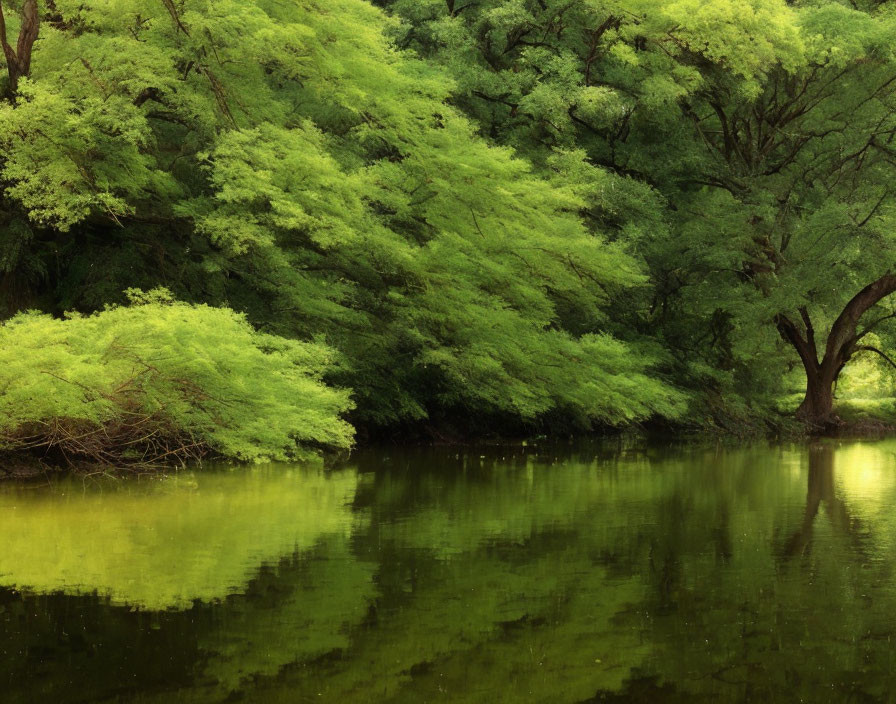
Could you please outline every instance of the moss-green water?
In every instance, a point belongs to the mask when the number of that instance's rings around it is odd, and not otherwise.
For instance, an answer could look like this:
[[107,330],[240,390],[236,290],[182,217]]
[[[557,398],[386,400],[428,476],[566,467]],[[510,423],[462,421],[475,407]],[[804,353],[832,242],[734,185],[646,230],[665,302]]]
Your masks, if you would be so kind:
[[262,564],[276,562],[283,556],[313,548],[323,536],[349,534],[353,519],[349,504],[358,486],[355,472],[302,471],[284,467],[222,473],[191,473],[160,481],[89,484],[76,480],[48,491],[30,487],[0,492],[0,535],[6,536],[0,556],[0,583],[34,593],[63,592],[73,594],[96,592],[112,603],[149,610],[183,609],[196,600],[209,603],[243,590]]
[[159,481],[73,482],[47,488],[7,486],[0,489],[0,701],[7,702],[306,702],[886,701],[895,687],[896,598],[896,441],[736,448],[633,445],[549,448],[369,452],[335,472],[274,466],[254,470],[189,474]]

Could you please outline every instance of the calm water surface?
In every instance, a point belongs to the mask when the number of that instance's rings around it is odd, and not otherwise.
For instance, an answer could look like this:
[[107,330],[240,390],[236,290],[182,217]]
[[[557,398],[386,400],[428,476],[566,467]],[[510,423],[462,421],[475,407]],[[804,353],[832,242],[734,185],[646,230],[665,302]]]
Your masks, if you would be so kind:
[[824,443],[786,446],[658,446],[629,441],[583,447],[494,448],[483,450],[387,450],[363,454],[332,471],[284,466],[191,473],[160,480],[76,480],[45,486],[0,486],[0,703],[408,702],[869,702],[896,701],[896,441]]

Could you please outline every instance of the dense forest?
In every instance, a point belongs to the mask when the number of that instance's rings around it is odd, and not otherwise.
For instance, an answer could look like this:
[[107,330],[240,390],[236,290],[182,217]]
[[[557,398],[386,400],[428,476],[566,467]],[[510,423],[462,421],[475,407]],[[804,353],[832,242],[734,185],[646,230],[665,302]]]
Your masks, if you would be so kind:
[[0,36],[6,63],[0,91],[0,443],[6,451],[35,451],[56,460],[88,459],[113,464],[184,461],[215,455],[247,460],[295,458],[369,439],[575,433],[649,423],[678,428],[765,432],[793,424],[821,433],[841,424],[848,393],[889,397],[894,356],[896,206],[896,7],[872,0],[156,0],[6,0],[0,3]]

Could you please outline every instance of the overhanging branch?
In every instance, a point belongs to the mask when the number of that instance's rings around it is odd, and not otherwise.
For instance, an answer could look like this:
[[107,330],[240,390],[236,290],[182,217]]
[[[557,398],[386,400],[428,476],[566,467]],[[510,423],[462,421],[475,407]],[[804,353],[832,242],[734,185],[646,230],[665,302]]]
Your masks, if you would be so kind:
[[854,352],[866,351],[873,352],[877,354],[881,357],[891,366],[896,370],[896,362],[889,356],[881,350],[873,346],[866,345],[862,345],[855,348]]

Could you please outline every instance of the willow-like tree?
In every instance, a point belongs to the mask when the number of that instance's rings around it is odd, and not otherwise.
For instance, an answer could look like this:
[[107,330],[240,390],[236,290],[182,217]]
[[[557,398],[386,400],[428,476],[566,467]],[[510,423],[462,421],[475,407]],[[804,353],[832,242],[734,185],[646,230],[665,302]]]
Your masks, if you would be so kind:
[[777,364],[773,337],[783,340],[806,370],[807,389],[797,415],[817,427],[836,422],[832,390],[843,367],[859,352],[887,353],[868,341],[885,331],[894,314],[884,305],[896,286],[891,264],[894,246],[893,198],[896,65],[891,44],[895,16],[886,4],[768,0],[593,2],[494,0],[478,3],[396,0],[385,4],[408,21],[397,33],[400,42],[444,63],[458,80],[456,102],[482,123],[484,132],[546,164],[557,151],[579,150],[581,181],[593,183],[590,213],[604,225],[611,224],[650,264],[654,290],[641,315],[679,356],[707,360],[718,372],[746,365],[735,394]]
[[339,370],[329,379],[354,390],[357,422],[378,426],[489,417],[532,425],[552,414],[583,426],[678,413],[679,397],[647,372],[656,355],[613,338],[605,313],[611,301],[645,285],[644,277],[625,247],[582,225],[580,188],[567,174],[535,175],[526,161],[477,137],[472,124],[446,102],[450,82],[443,71],[393,49],[383,33],[390,23],[382,11],[360,0],[282,2],[221,0],[86,2],[29,0],[23,5],[3,2],[9,47],[38,32],[28,67],[22,50],[7,51],[8,98],[0,108],[2,252],[6,307],[91,311],[118,300],[127,287],[167,286],[180,300],[233,306],[266,331],[307,341],[322,338],[340,351]]

